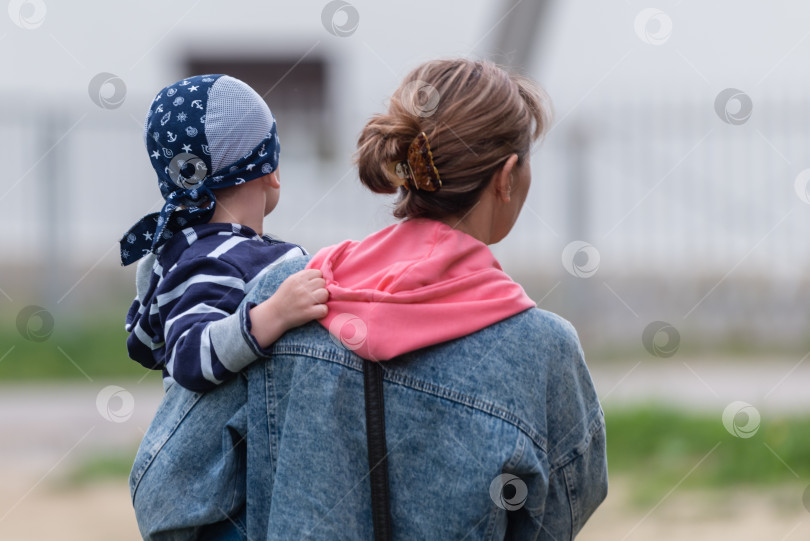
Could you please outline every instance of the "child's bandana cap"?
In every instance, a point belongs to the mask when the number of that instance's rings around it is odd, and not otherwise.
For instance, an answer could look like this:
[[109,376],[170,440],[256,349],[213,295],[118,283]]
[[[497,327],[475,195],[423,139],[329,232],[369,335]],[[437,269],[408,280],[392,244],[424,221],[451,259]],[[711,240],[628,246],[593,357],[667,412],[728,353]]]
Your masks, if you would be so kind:
[[161,90],[151,105],[145,122],[145,138],[152,165],[157,174],[160,190],[166,202],[160,212],[147,215],[134,225],[120,240],[121,260],[123,265],[129,265],[150,252],[157,252],[164,242],[184,228],[211,220],[216,203],[213,190],[244,183],[274,172],[278,166],[280,146],[275,119],[263,99],[245,83],[225,75],[202,75],[185,79]]

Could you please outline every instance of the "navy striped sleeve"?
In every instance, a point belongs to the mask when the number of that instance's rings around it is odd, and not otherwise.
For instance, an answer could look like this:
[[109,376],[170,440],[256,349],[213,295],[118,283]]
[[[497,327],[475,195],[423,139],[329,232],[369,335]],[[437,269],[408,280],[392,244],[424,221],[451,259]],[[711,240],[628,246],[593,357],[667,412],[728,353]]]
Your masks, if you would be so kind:
[[165,342],[163,338],[159,315],[156,308],[152,308],[149,301],[153,296],[159,286],[162,270],[155,260],[154,256],[150,254],[142,259],[138,264],[136,279],[137,295],[130,308],[126,318],[126,330],[130,333],[127,339],[127,347],[130,358],[147,368],[155,370],[163,368],[163,358],[165,351]]
[[249,313],[254,304],[243,304],[244,297],[262,278],[269,269],[280,262],[307,253],[299,246],[259,236],[247,227],[231,224],[207,224],[184,230],[167,244],[160,256],[148,255],[140,261],[136,277],[137,295],[128,313],[126,329],[130,332],[127,342],[129,356],[147,368],[164,370],[164,378],[173,379],[184,387],[194,391],[210,390],[231,377],[257,359],[268,356],[268,350],[263,350],[252,336]]
[[182,386],[193,391],[210,390],[240,371],[262,353],[249,331],[248,307],[237,310],[245,295],[246,284],[242,273],[236,266],[215,257],[198,257],[181,263],[167,273],[156,299],[157,308],[164,323],[165,349],[165,371]]

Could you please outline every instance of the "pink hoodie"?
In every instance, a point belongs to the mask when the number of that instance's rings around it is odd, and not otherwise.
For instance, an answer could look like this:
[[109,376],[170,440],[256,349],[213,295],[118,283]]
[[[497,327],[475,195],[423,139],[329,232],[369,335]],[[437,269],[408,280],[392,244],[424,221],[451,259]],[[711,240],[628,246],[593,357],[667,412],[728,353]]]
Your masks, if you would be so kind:
[[319,321],[342,344],[364,358],[371,360],[388,360],[404,353],[464,336],[535,306],[520,285],[510,279],[484,243],[441,222],[425,219],[411,219],[386,228],[360,241],[348,241],[322,249],[312,259],[306,267],[321,269],[330,294],[328,316]]

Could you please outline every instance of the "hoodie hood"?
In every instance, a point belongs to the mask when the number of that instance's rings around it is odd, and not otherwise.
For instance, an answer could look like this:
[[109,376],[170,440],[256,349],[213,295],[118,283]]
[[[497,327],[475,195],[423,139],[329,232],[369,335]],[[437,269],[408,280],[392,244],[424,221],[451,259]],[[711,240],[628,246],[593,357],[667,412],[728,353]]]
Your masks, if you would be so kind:
[[535,306],[524,290],[507,275],[484,243],[441,222],[425,219],[411,219],[386,228],[360,241],[348,241],[322,249],[312,259],[306,267],[321,269],[330,295],[328,316],[319,321],[339,343],[368,360],[387,360],[411,351],[467,335]]

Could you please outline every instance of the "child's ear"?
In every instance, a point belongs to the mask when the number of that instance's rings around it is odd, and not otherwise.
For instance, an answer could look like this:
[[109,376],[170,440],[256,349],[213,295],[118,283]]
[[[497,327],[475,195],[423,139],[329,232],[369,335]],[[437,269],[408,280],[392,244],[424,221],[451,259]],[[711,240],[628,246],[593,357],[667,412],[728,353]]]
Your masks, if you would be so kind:
[[280,188],[280,179],[278,174],[278,170],[266,175],[262,178],[263,182],[269,183],[269,186],[276,189]]

